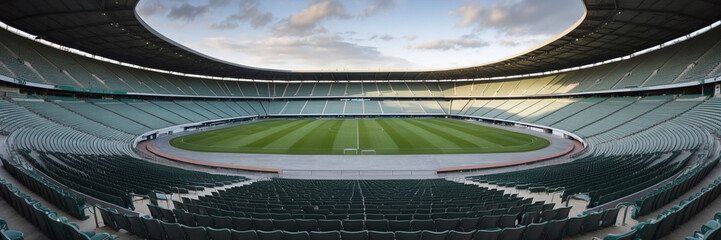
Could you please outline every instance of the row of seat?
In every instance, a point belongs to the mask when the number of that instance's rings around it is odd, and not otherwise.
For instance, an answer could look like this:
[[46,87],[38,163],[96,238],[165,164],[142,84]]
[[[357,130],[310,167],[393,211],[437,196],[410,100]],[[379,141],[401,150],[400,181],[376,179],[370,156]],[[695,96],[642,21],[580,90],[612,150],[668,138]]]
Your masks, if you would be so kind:
[[[638,223],[631,229],[636,233],[625,233],[620,236],[625,236],[631,235],[641,239],[656,239],[664,237],[679,226],[685,223],[699,212],[704,211],[704,208],[717,198],[721,193],[721,176],[708,186],[704,188],[699,192],[682,201],[678,204],[658,214],[657,218]],[[612,239],[619,236],[615,235],[608,237]]]
[[598,206],[639,190],[649,187],[669,177],[683,169],[690,157],[680,162],[673,162],[674,158],[681,153],[677,151],[673,153],[662,153],[621,156],[589,156],[567,163],[512,172],[467,177],[468,180],[535,191],[539,189],[549,189],[553,191],[563,189],[562,199],[566,200],[569,196],[579,193],[585,193],[592,199],[587,206],[591,207]]
[[659,188],[636,200],[635,203],[636,207],[634,208],[631,216],[634,219],[651,212],[674,200],[695,186],[713,170],[719,162],[719,158],[709,161],[697,167],[690,172],[683,175],[671,182]]
[[81,220],[89,219],[84,210],[86,206],[85,199],[62,189],[56,185],[51,183],[33,172],[19,166],[15,163],[12,163],[1,156],[0,157],[0,161],[2,161],[3,167],[16,179],[29,189],[42,197],[55,206],[67,212],[74,217]]
[[695,80],[718,75],[718,71],[714,67],[721,48],[718,43],[718,30],[713,28],[710,32],[653,52],[622,61],[604,64],[599,66],[545,76],[528,77],[497,82],[473,81],[447,82],[374,82],[352,83],[288,83],[244,81],[230,81],[198,78],[161,73],[136,69],[75,56],[74,54],[49,47],[15,35],[7,30],[1,31],[4,48],[0,48],[0,60],[6,68],[0,69],[0,74],[26,81],[61,86],[79,91],[107,92],[111,91],[182,95],[213,96],[262,97],[345,96],[367,97],[372,96],[517,96],[603,90],[631,87],[656,85]]
[[41,203],[31,199],[31,197],[22,193],[13,185],[0,178],[0,196],[7,202],[23,217],[38,228],[44,235],[51,239],[58,240],[96,240],[115,239],[118,237],[104,233],[87,232],[79,230],[77,224],[68,221],[67,218],[58,216],[55,212],[48,208],[42,207]]
[[22,232],[15,230],[10,230],[7,223],[4,219],[0,218],[0,239],[5,240],[23,240],[24,235]]
[[300,211],[288,213],[282,210],[270,209],[270,211],[262,212],[231,211],[216,207],[174,202],[181,208],[193,213],[217,215],[254,218],[287,219],[296,218],[319,219],[372,219],[403,220],[449,218],[480,217],[488,215],[521,214],[528,212],[535,212],[548,211],[552,210],[555,204],[551,203],[546,204],[542,201],[530,203],[531,198],[523,201],[510,203],[503,205],[488,206],[481,208],[455,208],[451,209],[439,208],[435,211],[424,209],[417,209],[417,210],[406,208],[394,210],[384,210],[376,211],[373,209],[323,209],[327,211],[312,211],[315,213],[305,213]]
[[605,227],[611,226],[615,224],[619,208],[591,213],[575,217],[504,228],[484,229],[465,231],[450,230],[440,231],[421,230],[415,231],[386,231],[364,230],[353,231],[343,230],[317,231],[249,230],[238,230],[231,228],[222,228],[218,229],[211,227],[193,226],[177,223],[171,223],[146,216],[139,217],[134,215],[120,214],[112,208],[99,208],[104,223],[112,228],[125,230],[144,238],[161,240],[165,238],[174,239],[209,239],[216,240],[221,239],[264,240],[369,240],[446,240],[519,239],[560,239],[565,236],[571,236]]
[[188,212],[177,208],[172,210],[149,204],[150,213],[154,218],[169,222],[177,222],[191,226],[201,226],[219,228],[230,228],[238,230],[255,230],[314,231],[345,230],[355,231],[360,230],[389,231],[411,231],[420,230],[443,231],[448,230],[469,231],[478,229],[501,228],[511,227],[567,218],[570,207],[538,212],[529,212],[522,214],[491,215],[480,217],[456,218],[447,219],[443,218],[436,219],[396,220],[374,219],[307,219],[299,218],[277,219],[250,218],[197,214]]
[[506,194],[500,191],[438,179],[416,180],[358,180],[319,180],[273,179],[269,181],[260,181],[253,184],[222,190],[210,196],[201,196],[197,200],[184,198],[184,203],[199,206],[208,206],[228,211],[245,211],[262,212],[260,207],[267,208],[269,212],[278,213],[298,213],[331,215],[335,210],[339,215],[360,214],[380,214],[386,209],[390,215],[395,211],[400,214],[406,209],[410,210],[407,214],[417,213],[422,214],[442,213],[452,208],[456,211],[472,211],[475,207],[479,207],[475,211],[486,210],[489,205],[495,208],[516,206],[524,200],[514,195]]
[[721,239],[721,211],[715,214],[714,218],[710,220],[702,226],[700,230],[694,232],[693,236],[685,238],[688,240],[714,240]]
[[247,178],[241,176],[219,175],[187,170],[153,163],[128,156],[116,155],[83,155],[54,152],[39,152],[39,160],[29,154],[23,154],[26,160],[52,178],[72,188],[100,199],[123,207],[134,208],[131,193],[143,195],[148,195],[154,190],[159,190],[168,193],[172,193],[172,187],[197,190],[206,187],[213,187],[227,185],[247,180]]

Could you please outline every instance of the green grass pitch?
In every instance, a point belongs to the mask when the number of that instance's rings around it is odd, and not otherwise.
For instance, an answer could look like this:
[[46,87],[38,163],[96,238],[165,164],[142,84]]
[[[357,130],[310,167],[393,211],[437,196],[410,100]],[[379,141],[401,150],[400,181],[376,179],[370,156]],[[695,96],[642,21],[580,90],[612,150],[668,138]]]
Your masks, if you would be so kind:
[[380,119],[319,119],[273,120],[262,121],[187,135],[171,139],[170,144],[175,147],[192,151],[244,153],[287,154],[344,154],[344,149],[357,149],[358,155],[363,150],[375,150],[376,154],[441,154],[517,152],[537,150],[548,146],[549,142],[545,139],[525,134],[453,120],[437,118],[431,119]]

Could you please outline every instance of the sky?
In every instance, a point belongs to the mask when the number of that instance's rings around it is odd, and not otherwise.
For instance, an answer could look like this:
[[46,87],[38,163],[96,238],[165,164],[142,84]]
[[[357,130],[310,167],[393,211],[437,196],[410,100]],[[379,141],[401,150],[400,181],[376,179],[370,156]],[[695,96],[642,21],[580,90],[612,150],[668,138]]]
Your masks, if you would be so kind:
[[209,56],[247,66],[270,69],[340,71],[415,70],[441,69],[473,66],[506,58],[530,50],[562,33],[576,23],[585,11],[581,0],[363,0],[345,1],[323,0],[141,0],[137,9],[139,16],[155,30],[176,42]]

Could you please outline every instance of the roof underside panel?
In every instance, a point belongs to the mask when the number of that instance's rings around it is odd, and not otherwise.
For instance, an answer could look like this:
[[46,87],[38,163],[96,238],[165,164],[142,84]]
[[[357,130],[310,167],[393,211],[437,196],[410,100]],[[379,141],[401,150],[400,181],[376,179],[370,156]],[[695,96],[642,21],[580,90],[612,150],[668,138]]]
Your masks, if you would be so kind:
[[587,10],[585,18],[575,29],[545,45],[519,56],[489,64],[448,70],[395,72],[294,72],[285,70],[259,69],[221,61],[199,53],[180,45],[148,28],[134,13],[138,0],[2,0],[0,4],[0,21],[26,32],[55,43],[111,59],[147,67],[190,74],[251,79],[276,80],[323,80],[334,81],[357,80],[416,80],[461,79],[518,75],[564,69],[603,61],[627,55],[685,35],[711,24],[721,19],[721,5],[720,1],[696,0],[622,0],[583,0]]

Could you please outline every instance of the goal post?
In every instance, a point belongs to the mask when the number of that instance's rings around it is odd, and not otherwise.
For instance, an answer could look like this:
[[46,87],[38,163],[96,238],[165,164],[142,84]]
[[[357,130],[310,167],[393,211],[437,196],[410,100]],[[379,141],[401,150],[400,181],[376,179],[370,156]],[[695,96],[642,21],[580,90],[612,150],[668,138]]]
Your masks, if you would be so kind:
[[357,155],[358,153],[358,149],[354,148],[346,148],[343,150],[343,154],[346,155]]
[[361,155],[376,155],[376,150],[368,149],[363,149],[365,150],[361,150]]

